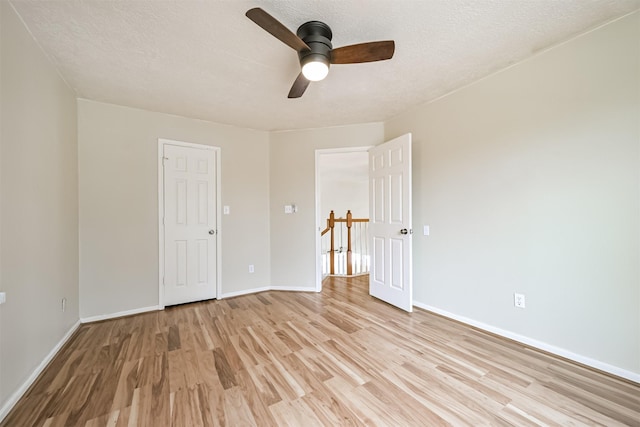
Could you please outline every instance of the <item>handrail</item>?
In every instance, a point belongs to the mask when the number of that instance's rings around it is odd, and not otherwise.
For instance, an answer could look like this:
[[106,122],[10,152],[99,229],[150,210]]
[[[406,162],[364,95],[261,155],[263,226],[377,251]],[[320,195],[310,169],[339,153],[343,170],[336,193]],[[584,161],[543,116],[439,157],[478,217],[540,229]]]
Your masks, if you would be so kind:
[[321,232],[321,236],[324,236],[330,229],[329,223],[329,219],[327,219],[327,227],[323,230]]
[[329,264],[330,274],[335,274],[335,236],[334,229],[336,223],[346,223],[347,233],[347,255],[346,253],[347,275],[353,275],[352,242],[352,229],[353,223],[362,223],[369,222],[369,218],[358,218],[354,219],[350,210],[347,211],[346,218],[335,218],[334,210],[332,210],[327,221],[327,227],[321,231],[321,236],[324,236],[327,232],[331,232],[330,239],[330,253]]

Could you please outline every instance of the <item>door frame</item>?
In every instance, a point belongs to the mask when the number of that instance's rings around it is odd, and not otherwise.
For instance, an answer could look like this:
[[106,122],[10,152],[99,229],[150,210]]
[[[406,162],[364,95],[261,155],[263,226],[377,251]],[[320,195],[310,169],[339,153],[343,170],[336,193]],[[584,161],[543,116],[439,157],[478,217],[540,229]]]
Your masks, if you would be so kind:
[[367,146],[359,146],[324,149],[315,149],[315,204],[316,230],[315,245],[316,267],[316,285],[315,292],[322,292],[322,265],[321,242],[321,238],[320,233],[324,228],[327,223],[323,222],[326,218],[322,217],[320,202],[320,183],[319,164],[320,156],[324,154],[349,153],[356,152],[362,152],[367,153],[374,145]]
[[222,293],[221,274],[221,188],[221,147],[186,142],[161,138],[158,138],[157,160],[158,174],[158,256],[159,263],[158,278],[158,303],[159,309],[165,309],[164,298],[164,273],[165,269],[164,256],[165,243],[164,232],[164,181],[163,154],[165,145],[171,145],[189,148],[213,151],[216,152],[216,224],[215,223],[216,233],[216,299],[218,299]]

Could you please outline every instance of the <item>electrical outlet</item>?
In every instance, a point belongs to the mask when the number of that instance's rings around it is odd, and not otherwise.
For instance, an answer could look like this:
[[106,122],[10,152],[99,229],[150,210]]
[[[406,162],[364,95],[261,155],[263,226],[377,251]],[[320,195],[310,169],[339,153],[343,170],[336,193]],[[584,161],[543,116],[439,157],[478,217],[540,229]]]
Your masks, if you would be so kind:
[[4,304],[6,301],[6,293],[4,292],[0,292],[0,304]]
[[254,270],[254,265],[252,264],[250,265],[249,265],[248,269],[249,273],[254,273],[255,269]]
[[525,307],[525,296],[524,294],[514,293],[514,306],[520,308],[524,309]]

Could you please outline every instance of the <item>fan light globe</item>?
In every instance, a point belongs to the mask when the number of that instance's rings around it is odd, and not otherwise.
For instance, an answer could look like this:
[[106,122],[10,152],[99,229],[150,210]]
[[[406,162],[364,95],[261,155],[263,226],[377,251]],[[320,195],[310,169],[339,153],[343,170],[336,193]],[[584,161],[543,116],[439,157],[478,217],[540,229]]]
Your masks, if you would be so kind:
[[323,62],[319,61],[312,61],[305,63],[302,67],[302,73],[307,80],[312,81],[319,81],[324,79],[328,74],[329,68],[327,64]]

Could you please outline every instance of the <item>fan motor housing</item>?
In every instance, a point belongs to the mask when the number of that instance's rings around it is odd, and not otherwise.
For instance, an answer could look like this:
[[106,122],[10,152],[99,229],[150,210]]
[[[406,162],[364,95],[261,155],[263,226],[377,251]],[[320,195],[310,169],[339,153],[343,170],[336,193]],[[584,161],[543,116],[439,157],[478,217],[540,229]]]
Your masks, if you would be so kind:
[[332,47],[331,41],[332,37],[332,31],[328,25],[319,21],[310,21],[301,25],[297,31],[297,35],[309,46],[310,50],[303,50],[298,53],[301,64],[314,60],[321,59],[329,66]]

